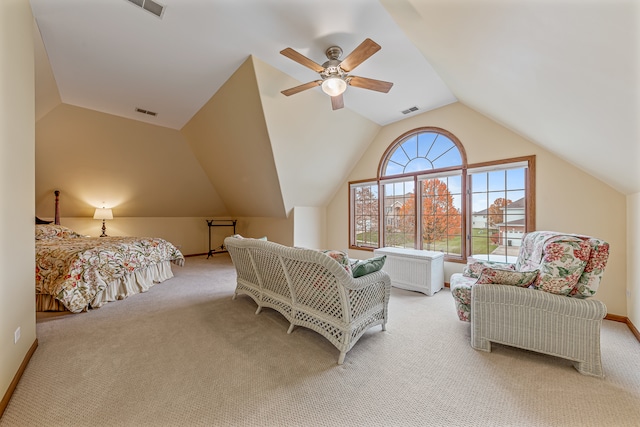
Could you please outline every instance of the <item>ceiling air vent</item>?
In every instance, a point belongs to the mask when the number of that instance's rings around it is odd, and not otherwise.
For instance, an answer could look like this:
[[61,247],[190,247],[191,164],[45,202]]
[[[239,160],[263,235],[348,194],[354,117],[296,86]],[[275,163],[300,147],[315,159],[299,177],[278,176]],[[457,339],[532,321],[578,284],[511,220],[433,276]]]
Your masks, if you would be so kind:
[[151,13],[160,18],[162,18],[163,13],[165,8],[166,7],[152,0],[126,0],[129,2]]
[[406,115],[407,114],[414,112],[418,110],[418,107],[416,106],[414,106],[412,107],[402,111],[402,113]]
[[152,111],[147,110],[139,108],[136,107],[135,110],[137,112],[145,114],[152,116],[157,116],[157,113]]

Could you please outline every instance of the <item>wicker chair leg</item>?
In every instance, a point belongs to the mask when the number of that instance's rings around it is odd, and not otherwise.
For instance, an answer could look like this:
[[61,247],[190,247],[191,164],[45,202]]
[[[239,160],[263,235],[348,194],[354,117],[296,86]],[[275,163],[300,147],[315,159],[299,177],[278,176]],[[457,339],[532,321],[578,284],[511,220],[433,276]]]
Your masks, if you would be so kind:
[[346,355],[346,351],[345,353],[344,351],[340,353],[338,360],[338,365],[342,365],[344,361]]
[[593,361],[586,361],[584,362],[574,362],[574,366],[581,374],[600,378],[604,378],[604,375],[601,363]]
[[232,297],[232,300],[235,300],[237,296],[237,293],[234,293]]
[[386,323],[385,321],[382,325],[382,331],[386,331]]
[[471,339],[471,345],[474,349],[483,351],[487,352],[491,352],[491,341],[481,338],[477,336],[473,329],[472,328]]
[[260,306],[259,305],[255,313],[256,315],[260,313],[262,307]]
[[289,328],[288,329],[287,334],[291,334],[295,326],[293,323],[291,323]]

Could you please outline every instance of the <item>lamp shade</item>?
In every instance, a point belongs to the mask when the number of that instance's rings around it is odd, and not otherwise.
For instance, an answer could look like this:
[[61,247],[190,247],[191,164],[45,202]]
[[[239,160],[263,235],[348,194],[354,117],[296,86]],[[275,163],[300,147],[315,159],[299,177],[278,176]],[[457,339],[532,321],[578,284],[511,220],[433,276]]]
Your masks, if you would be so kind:
[[322,89],[327,95],[332,96],[337,96],[341,94],[345,91],[347,87],[347,83],[343,79],[339,77],[332,77],[325,79],[322,83]]
[[112,209],[108,208],[96,208],[93,218],[93,219],[106,220],[112,220],[113,218]]

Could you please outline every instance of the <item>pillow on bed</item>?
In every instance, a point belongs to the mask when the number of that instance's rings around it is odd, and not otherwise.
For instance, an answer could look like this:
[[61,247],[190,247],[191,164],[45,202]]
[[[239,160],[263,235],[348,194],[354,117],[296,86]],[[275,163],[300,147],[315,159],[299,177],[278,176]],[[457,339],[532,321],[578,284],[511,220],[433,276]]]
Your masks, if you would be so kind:
[[36,225],[35,232],[35,239],[38,240],[64,239],[69,238],[73,238],[84,237],[79,234],[65,226],[50,224],[42,224],[40,225]]

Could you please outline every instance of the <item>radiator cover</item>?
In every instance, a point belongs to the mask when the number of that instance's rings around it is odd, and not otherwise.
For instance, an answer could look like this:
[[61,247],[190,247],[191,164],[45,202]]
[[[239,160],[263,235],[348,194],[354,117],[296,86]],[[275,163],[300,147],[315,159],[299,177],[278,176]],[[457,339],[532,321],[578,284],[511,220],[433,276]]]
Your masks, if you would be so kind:
[[373,250],[376,256],[386,255],[386,259],[383,270],[389,274],[392,286],[408,290],[416,291],[431,296],[440,290],[444,287],[444,254],[439,252],[401,248],[386,247]]

